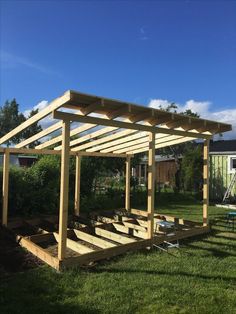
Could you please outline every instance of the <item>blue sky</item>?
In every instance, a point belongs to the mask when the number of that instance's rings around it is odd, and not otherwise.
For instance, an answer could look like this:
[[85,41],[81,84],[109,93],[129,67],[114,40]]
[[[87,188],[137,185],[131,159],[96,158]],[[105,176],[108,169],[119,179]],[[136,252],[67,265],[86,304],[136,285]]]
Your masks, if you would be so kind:
[[69,89],[155,106],[175,101],[182,108],[197,108],[201,115],[233,123],[236,116],[236,1],[83,1],[22,1],[1,1],[1,36],[0,40],[1,68],[1,105],[7,99],[16,98],[22,111],[31,108],[43,100],[49,101]]

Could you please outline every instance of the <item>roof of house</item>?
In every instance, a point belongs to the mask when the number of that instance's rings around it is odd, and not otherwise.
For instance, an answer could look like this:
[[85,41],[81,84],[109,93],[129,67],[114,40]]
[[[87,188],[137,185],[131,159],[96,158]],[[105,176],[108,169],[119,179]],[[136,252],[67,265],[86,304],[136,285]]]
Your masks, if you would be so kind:
[[221,140],[212,142],[211,140],[210,144],[210,153],[230,153],[235,153],[236,155],[236,139],[232,140]]

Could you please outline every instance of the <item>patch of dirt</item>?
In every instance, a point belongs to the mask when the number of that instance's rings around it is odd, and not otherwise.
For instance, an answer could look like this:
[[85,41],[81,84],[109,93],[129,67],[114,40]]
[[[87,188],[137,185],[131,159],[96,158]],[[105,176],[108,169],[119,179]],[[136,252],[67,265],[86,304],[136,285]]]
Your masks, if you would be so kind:
[[6,276],[11,273],[19,272],[34,268],[38,266],[44,264],[40,260],[30,253],[23,249],[20,245],[16,243],[10,232],[4,228],[0,227],[0,278]]

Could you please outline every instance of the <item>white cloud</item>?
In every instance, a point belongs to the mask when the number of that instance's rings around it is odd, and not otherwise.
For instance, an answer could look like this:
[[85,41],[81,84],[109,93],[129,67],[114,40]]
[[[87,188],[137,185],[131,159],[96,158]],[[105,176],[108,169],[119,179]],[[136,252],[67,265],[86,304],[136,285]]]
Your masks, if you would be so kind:
[[[201,118],[204,118],[210,120],[226,123],[228,123],[232,125],[232,131],[224,133],[223,134],[223,138],[226,139],[231,139],[236,138],[236,109],[229,109],[218,111],[214,111],[213,112],[214,108],[213,104],[209,101],[201,101],[189,100],[184,103],[185,104],[181,104],[175,103],[178,107],[177,112],[182,112],[189,109],[193,111],[194,112],[199,114]],[[171,104],[171,102],[167,100],[159,99],[151,99],[148,105],[150,107],[158,109],[160,108],[160,106],[165,109],[167,106]]]
[[[28,109],[23,112],[23,113],[26,118],[28,117],[32,109],[34,110],[38,109],[40,111],[47,107],[48,105],[48,101],[46,100],[42,100],[31,109]],[[40,121],[39,123],[43,129],[44,129],[48,127],[53,124],[55,120],[53,119],[51,115],[49,115]]]
[[149,38],[146,34],[146,28],[147,27],[144,26],[140,27],[139,32],[139,39],[142,40],[148,40]]

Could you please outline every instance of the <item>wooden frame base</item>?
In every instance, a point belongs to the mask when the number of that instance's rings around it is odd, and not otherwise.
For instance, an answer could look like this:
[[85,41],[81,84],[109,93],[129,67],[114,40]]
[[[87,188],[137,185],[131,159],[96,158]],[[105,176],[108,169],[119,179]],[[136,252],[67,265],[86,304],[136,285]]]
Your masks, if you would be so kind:
[[[23,247],[40,259],[55,269],[59,271],[70,267],[74,267],[88,264],[92,262],[109,258],[122,254],[128,251],[135,251],[149,247],[154,244],[158,245],[166,241],[170,242],[203,234],[209,232],[210,228],[194,222],[170,216],[160,215],[154,214],[154,226],[159,220],[164,219],[175,223],[175,230],[169,233],[164,233],[159,230],[155,231],[153,239],[148,239],[147,234],[147,218],[139,215],[127,213],[128,215],[116,214],[112,217],[107,217],[103,215],[95,213],[92,220],[88,220],[88,224],[82,224],[78,221],[73,223],[71,222],[72,227],[67,229],[67,241],[66,245],[67,251],[64,260],[59,260],[57,256],[58,237],[57,226],[57,217],[44,217],[30,220],[16,219],[9,222],[8,227],[15,235],[17,242]],[[29,229],[24,235],[20,234],[24,228]]]

